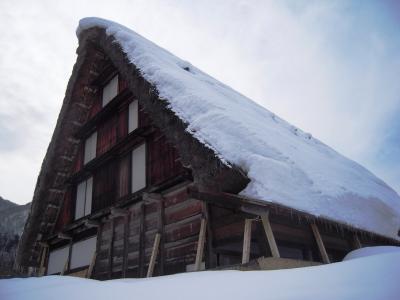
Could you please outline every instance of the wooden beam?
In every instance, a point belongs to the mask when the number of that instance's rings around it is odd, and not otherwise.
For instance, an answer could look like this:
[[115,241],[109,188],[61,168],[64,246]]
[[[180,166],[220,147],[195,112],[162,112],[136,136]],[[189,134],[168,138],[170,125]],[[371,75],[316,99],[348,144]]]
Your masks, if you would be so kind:
[[267,238],[268,244],[270,248],[272,255],[272,257],[279,258],[280,258],[280,255],[276,242],[271,226],[269,219],[269,212],[265,212],[267,213],[263,213],[260,215],[265,233]]
[[356,233],[355,235],[354,233],[353,238],[353,245],[354,249],[358,249],[362,248],[362,245]]
[[69,235],[64,233],[58,233],[57,237],[60,239],[62,239],[71,240],[72,238],[73,237]]
[[145,206],[143,201],[141,204],[140,210],[140,214],[139,218],[140,218],[139,239],[139,260],[138,277],[140,278],[144,277],[144,273],[145,245]]
[[69,249],[67,250],[69,250],[67,259],[64,265],[64,267],[60,274],[60,275],[64,275],[65,273],[69,268],[71,256],[72,251],[72,247],[73,243],[72,244],[72,240],[71,238],[69,245]]
[[123,254],[122,273],[122,277],[125,278],[126,278],[126,271],[128,267],[128,254],[129,240],[130,228],[129,223],[130,225],[131,214],[128,214],[124,219],[124,245]]
[[248,263],[250,259],[251,235],[251,231],[252,219],[245,219],[244,233],[243,242],[242,262],[242,264]]
[[47,244],[44,244],[42,249],[42,253],[40,266],[39,271],[39,276],[44,276],[46,270],[45,263],[46,258],[47,254],[47,251],[49,247]]
[[67,260],[64,265],[63,269],[60,274],[62,277],[64,275],[68,268],[69,260],[69,258],[67,258]]
[[112,208],[111,209],[111,216],[114,217],[122,217],[127,215],[128,213],[129,212],[125,209],[123,209],[114,207]]
[[161,234],[159,251],[160,253],[160,260],[158,265],[159,271],[159,275],[164,275],[165,271],[165,255],[166,257],[165,248],[165,228],[164,230],[165,218],[164,200],[163,198],[159,201],[158,222],[158,230]]
[[311,223],[311,228],[318,246],[320,253],[323,262],[327,264],[330,263],[330,260],[327,253],[323,242],[321,237],[317,226],[315,223]]
[[214,242],[213,237],[212,222],[211,209],[210,205],[206,202],[203,202],[203,212],[207,222],[207,226],[206,230],[207,236],[206,240],[207,246],[207,257],[206,268],[214,268],[217,266],[216,261],[216,255],[215,255],[213,250]]
[[[97,229],[96,246],[95,253],[96,251],[96,257],[98,253],[100,253],[101,242],[103,235],[103,228],[104,224],[101,222],[99,227]],[[92,272],[93,274],[93,269]],[[93,275],[92,273],[91,276]]]
[[94,220],[89,219],[85,220],[85,226],[89,228],[96,228],[100,226],[100,222],[95,220]]
[[87,271],[86,278],[89,278],[89,280],[92,276],[93,270],[95,265],[97,254],[97,252],[95,251],[92,258],[91,262]]
[[197,246],[196,257],[194,270],[196,271],[200,271],[201,267],[202,259],[203,261],[203,256],[205,240],[206,226],[207,222],[205,218],[201,218],[201,223],[199,235]]
[[248,214],[259,216],[257,215],[261,215],[260,216],[266,213],[268,213],[268,211],[266,207],[262,207],[248,204],[243,204],[240,206],[240,210]]
[[144,192],[142,195],[142,197],[145,202],[152,201],[160,201],[164,198],[163,197],[161,194],[157,193],[148,193]]
[[150,260],[146,277],[152,277],[154,270],[155,265],[158,253],[159,246],[160,242],[161,235],[160,233],[156,233],[154,242],[151,256]]
[[113,252],[114,240],[115,224],[115,220],[113,219],[111,219],[111,234],[109,243],[108,260],[108,277],[110,280],[112,276],[113,264]]

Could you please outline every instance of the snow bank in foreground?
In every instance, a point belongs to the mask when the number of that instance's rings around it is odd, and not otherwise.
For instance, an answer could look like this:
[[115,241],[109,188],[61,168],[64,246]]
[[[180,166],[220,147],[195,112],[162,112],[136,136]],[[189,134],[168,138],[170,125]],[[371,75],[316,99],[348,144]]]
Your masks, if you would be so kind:
[[[400,252],[400,247],[392,246],[376,246],[374,247],[366,247],[362,248],[352,251],[345,256],[343,260],[345,261],[358,258],[367,257],[373,255],[383,254],[387,253]],[[398,263],[399,269],[400,267],[400,260]]]
[[371,256],[339,263],[314,267],[287,270],[242,272],[238,271],[213,271],[190,273],[146,279],[129,279],[101,282],[92,280],[58,276],[53,276],[38,278],[0,280],[0,300],[17,300],[21,299],[40,300],[86,299],[107,300],[111,299],[170,300],[184,299],[197,300],[212,299],[225,300],[253,299],[306,300],[313,299],[336,300],[357,299],[368,300],[377,299],[392,300],[399,299],[400,289],[398,282],[400,275],[400,251],[385,254]]
[[145,78],[156,87],[161,98],[168,102],[172,111],[188,124],[188,130],[193,136],[213,150],[222,161],[239,166],[246,172],[251,181],[242,194],[246,196],[278,203],[354,226],[398,239],[397,233],[400,226],[400,197],[395,191],[360,165],[346,158],[308,134],[291,125],[251,100],[218,81],[127,28],[113,22],[96,18],[81,19],[77,33],[92,27],[105,28],[108,35],[112,35],[121,46],[130,61],[138,67]]

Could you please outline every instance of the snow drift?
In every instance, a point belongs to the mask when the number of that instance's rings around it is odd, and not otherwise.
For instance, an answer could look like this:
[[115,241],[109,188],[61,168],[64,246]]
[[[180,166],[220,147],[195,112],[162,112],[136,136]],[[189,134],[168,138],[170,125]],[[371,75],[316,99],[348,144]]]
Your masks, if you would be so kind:
[[76,278],[64,276],[50,276],[38,278],[0,280],[0,299],[9,300],[29,299],[33,300],[94,299],[98,300],[107,299],[143,299],[150,300],[189,299],[193,300],[216,299],[222,300],[257,299],[291,300],[314,299],[337,300],[356,299],[371,300],[376,299],[395,300],[399,298],[400,288],[398,281],[400,277],[400,247],[397,251],[321,266],[295,269],[271,271],[212,271],[198,272],[144,279],[124,279],[101,282],[93,280]]
[[96,18],[87,18],[80,21],[77,34],[92,27],[104,28],[107,35],[113,36],[126,54],[128,58],[141,72],[143,77],[157,88],[160,98],[168,103],[170,109],[187,124],[187,131],[209,148],[227,165],[233,164],[244,170],[251,181],[241,195],[282,204],[303,211],[393,238],[398,239],[397,233],[400,226],[400,196],[381,180],[360,165],[344,157],[312,136],[291,125],[251,100],[209,76],[187,62],[182,60],[127,28],[113,22]]

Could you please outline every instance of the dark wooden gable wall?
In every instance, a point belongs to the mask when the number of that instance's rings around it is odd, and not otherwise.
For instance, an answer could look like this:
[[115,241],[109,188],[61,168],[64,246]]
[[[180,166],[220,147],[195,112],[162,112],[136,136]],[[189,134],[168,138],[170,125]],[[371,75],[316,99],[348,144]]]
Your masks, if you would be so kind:
[[[117,200],[130,194],[131,166],[131,151],[135,146],[145,142],[147,154],[146,162],[147,188],[159,185],[179,175],[187,172],[181,164],[177,150],[167,140],[161,130],[154,126],[150,116],[139,103],[138,116],[138,129],[128,134],[128,111],[129,103],[135,100],[127,87],[125,80],[119,74],[119,95],[107,105],[114,106],[111,110],[107,107],[103,108],[101,103],[102,91],[101,85],[98,89],[96,98],[90,109],[89,117],[85,124],[95,123],[86,129],[83,125],[84,132],[79,132],[81,140],[78,152],[74,164],[71,184],[68,189],[68,194],[65,198],[65,202],[57,222],[56,230],[60,230],[74,220],[74,211],[76,195],[76,187],[78,183],[89,176],[93,177],[92,212],[111,206]],[[85,139],[96,130],[97,132],[96,159],[84,165],[83,163]],[[104,114],[104,108],[109,110]],[[114,105],[114,102],[118,101],[118,105]],[[107,65],[104,70],[110,69]],[[99,121],[95,119],[101,117]]]

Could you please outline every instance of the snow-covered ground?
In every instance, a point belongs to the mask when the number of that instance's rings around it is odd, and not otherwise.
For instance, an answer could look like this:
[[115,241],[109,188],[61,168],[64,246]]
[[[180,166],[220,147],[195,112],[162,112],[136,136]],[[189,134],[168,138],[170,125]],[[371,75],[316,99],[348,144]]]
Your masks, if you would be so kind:
[[188,125],[187,130],[196,138],[214,151],[219,158],[226,163],[236,165],[246,172],[251,181],[242,194],[246,196],[289,206],[312,214],[316,216],[321,216],[397,239],[397,233],[400,228],[400,198],[397,193],[365,168],[341,155],[309,134],[293,126],[251,100],[211,77],[187,62],[180,59],[129,29],[111,21],[95,18],[86,18],[81,21],[77,32],[78,36],[83,30],[93,27],[105,28],[107,34],[113,36],[120,45],[131,62],[139,68],[143,76],[156,87],[161,98],[167,101],[172,111]]
[[176,300],[180,299],[201,300],[209,299],[228,300],[244,299],[299,300],[319,299],[330,300],[370,300],[374,299],[391,300],[400,300],[400,248],[390,247],[374,247],[355,251],[353,256],[362,253],[358,259],[353,259],[338,263],[313,267],[286,270],[266,271],[208,271],[182,274],[144,279],[124,279],[101,282],[93,280],[83,279],[64,276],[51,276],[39,278],[0,280],[0,299],[7,300],[27,299],[32,300],[94,299],[98,300],[107,299],[121,300],[125,299],[146,300]]

